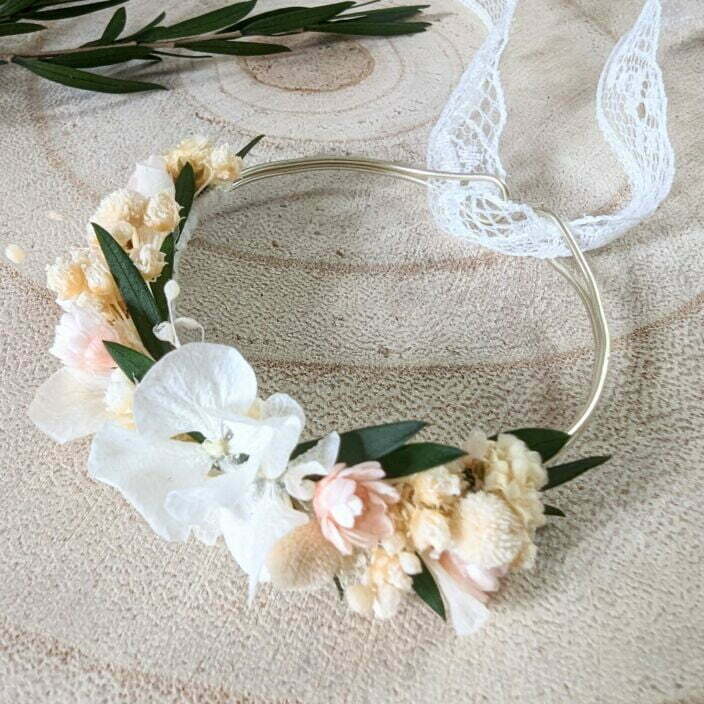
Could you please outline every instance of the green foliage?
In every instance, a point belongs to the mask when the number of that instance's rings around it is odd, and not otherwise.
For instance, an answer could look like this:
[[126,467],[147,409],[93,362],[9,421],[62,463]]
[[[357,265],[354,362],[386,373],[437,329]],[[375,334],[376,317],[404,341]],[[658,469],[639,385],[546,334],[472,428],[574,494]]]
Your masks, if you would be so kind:
[[548,483],[542,488],[545,490],[553,488],[570,481],[590,469],[602,465],[612,457],[608,455],[606,456],[594,456],[585,458],[567,463],[554,466],[547,469],[548,477]]
[[396,478],[411,475],[415,473],[436,467],[455,460],[462,456],[466,453],[458,448],[430,442],[406,444],[380,458],[380,462],[385,472],[387,478]]
[[[514,430],[502,431],[502,434],[510,434],[515,436],[522,440],[532,450],[537,452],[541,455],[543,462],[547,461],[558,453],[567,442],[570,436],[565,432],[558,430],[546,428],[523,428]],[[494,435],[492,439],[497,439]]]
[[[10,54],[10,62],[43,78],[76,89],[117,94],[149,91],[165,87],[154,83],[109,77],[84,70],[133,61],[152,62],[161,61],[162,57],[183,58],[210,58],[214,55],[253,56],[290,52],[289,48],[283,44],[243,41],[241,37],[260,36],[281,36],[294,33],[313,32],[376,37],[393,36],[422,32],[430,25],[426,22],[406,21],[424,11],[427,5],[414,5],[368,10],[368,6],[378,1],[358,2],[351,0],[309,7],[294,6],[252,14],[258,0],[247,0],[197,15],[171,25],[164,25],[165,12],[132,33],[122,37],[128,17],[123,6],[114,12],[99,37],[73,49]],[[44,30],[46,25],[24,21],[30,19],[49,21],[76,17],[123,4],[128,0],[5,0],[0,6],[0,36],[16,35]],[[182,50],[179,54],[169,50],[175,48]]]
[[[337,460],[350,466],[364,461],[378,459],[398,448],[427,425],[421,421],[403,421],[399,422],[361,428],[340,434],[340,449]],[[298,444],[292,454],[292,458],[298,456],[315,445],[318,441],[317,439]]]
[[422,567],[423,569],[421,573],[413,576],[413,589],[424,602],[444,620],[446,620],[445,608],[441,594],[434,578],[425,565],[421,560]]
[[128,255],[109,233],[97,224],[91,223],[106,261],[125,302],[126,306],[144,346],[154,359],[158,359],[164,354],[171,349],[171,345],[160,340],[153,334],[153,328],[164,319],[149,288],[143,279],[141,274]]
[[52,63],[48,60],[33,59],[14,56],[12,62],[45,79],[71,87],[83,90],[116,94],[121,94],[165,89],[161,85],[147,82],[118,79],[96,74],[68,66]]
[[237,152],[237,156],[241,158],[245,158],[248,153],[264,138],[264,134],[255,136],[253,139]]
[[104,341],[103,343],[111,356],[118,366],[131,381],[138,383],[154,364],[153,360],[139,352],[116,342]]

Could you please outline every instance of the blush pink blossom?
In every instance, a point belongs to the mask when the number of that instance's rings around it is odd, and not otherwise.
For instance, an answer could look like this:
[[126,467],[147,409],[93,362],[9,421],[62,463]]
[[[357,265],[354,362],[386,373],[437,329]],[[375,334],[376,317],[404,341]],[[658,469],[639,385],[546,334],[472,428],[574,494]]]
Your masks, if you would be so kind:
[[115,367],[115,363],[105,347],[103,340],[118,342],[118,335],[112,326],[107,323],[97,311],[72,305],[62,316],[56,328],[54,343],[49,351],[68,367],[82,371],[96,373],[107,372]]
[[399,500],[399,494],[393,487],[382,481],[385,474],[379,462],[365,462],[348,468],[343,464],[336,464],[329,474],[317,483],[313,500],[314,511],[320,523],[322,533],[342,554],[350,555],[355,547],[371,550],[381,539],[390,537],[394,531],[393,523],[387,512],[388,506]]

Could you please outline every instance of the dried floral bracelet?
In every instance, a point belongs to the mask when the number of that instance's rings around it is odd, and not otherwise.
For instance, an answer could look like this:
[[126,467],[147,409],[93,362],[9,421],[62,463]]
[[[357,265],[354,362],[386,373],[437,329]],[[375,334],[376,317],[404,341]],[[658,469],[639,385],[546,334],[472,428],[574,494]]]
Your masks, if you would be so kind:
[[[558,261],[551,262],[575,288],[590,317],[597,354],[589,396],[576,421],[566,431],[528,427],[488,437],[476,430],[461,448],[430,442],[408,442],[427,424],[413,420],[357,429],[301,443],[305,419],[301,406],[285,393],[259,398],[254,370],[234,347],[203,342],[204,330],[194,319],[176,316],[178,259],[196,223],[196,198],[217,189],[232,189],[279,175],[311,170],[346,169],[390,175],[425,186],[432,179],[450,179],[497,190],[507,199],[506,187],[492,176],[432,172],[364,159],[322,158],[285,161],[244,168],[242,160],[256,140],[238,152],[192,137],[166,154],[138,164],[127,188],[105,197],[92,218],[87,245],[75,249],[47,268],[48,283],[63,311],[51,351],[64,365],[40,387],[28,412],[36,425],[60,443],[94,433],[88,465],[91,476],[118,489],[162,539],[184,541],[191,534],[210,546],[222,536],[237,563],[249,575],[250,599],[260,581],[285,590],[310,590],[336,584],[352,611],[379,618],[393,617],[406,595],[415,592],[463,636],[477,630],[489,615],[485,603],[507,573],[532,567],[536,555],[535,534],[549,515],[565,515],[543,502],[543,493],[606,461],[608,457],[591,457],[545,468],[587,424],[599,398],[607,370],[609,335],[594,277],[568,228],[554,214],[543,211],[562,230],[580,276]],[[202,341],[181,342],[198,330]]]

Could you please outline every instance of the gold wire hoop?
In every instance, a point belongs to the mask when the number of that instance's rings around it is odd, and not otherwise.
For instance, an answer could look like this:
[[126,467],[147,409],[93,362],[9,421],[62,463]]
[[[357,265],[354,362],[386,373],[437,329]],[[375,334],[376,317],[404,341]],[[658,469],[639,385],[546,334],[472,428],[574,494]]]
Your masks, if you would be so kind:
[[[534,208],[535,212],[539,213],[553,222],[561,232],[573,256],[580,278],[556,258],[547,260],[574,288],[588,313],[595,347],[595,360],[592,372],[589,394],[576,419],[565,431],[570,437],[568,445],[585,430],[598,404],[603,391],[608,369],[610,350],[610,335],[599,290],[593,273],[585,257],[567,224],[552,211]],[[262,180],[278,176],[296,173],[327,170],[348,170],[389,176],[424,186],[432,180],[452,180],[464,183],[485,183],[497,188],[503,199],[508,200],[509,194],[507,186],[499,179],[490,175],[453,173],[408,167],[380,160],[346,157],[318,157],[276,161],[244,168],[240,179],[232,184],[231,190]]]

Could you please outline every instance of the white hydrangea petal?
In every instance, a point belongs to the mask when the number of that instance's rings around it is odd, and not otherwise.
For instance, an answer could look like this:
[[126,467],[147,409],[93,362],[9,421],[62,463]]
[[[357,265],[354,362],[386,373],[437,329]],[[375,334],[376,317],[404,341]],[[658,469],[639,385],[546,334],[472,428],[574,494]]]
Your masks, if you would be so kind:
[[[227,443],[229,453],[233,455],[248,455],[245,463],[241,462],[232,467],[234,471],[240,472],[244,465],[260,467],[269,448],[275,437],[274,429],[255,420],[242,417],[230,417],[226,416],[219,419],[219,425],[217,431],[219,437],[229,435]],[[222,468],[228,471],[227,467]],[[225,461],[227,465],[227,457]]]
[[256,487],[252,486],[248,495],[233,508],[220,510],[220,526],[229,550],[238,564],[249,576],[249,598],[251,603],[258,581],[269,581],[269,576],[265,564],[266,557],[279,539],[295,528],[308,522],[308,515],[293,508],[290,501],[283,491],[273,482],[265,482]]
[[98,431],[108,418],[104,401],[109,375],[86,374],[65,367],[58,370],[39,387],[28,409],[28,415],[37,427],[57,442],[62,443],[92,434]]
[[336,432],[332,432],[319,440],[314,446],[291,461],[291,466],[304,463],[317,462],[324,470],[321,474],[328,474],[337,461],[340,444],[340,435]]
[[220,509],[235,506],[246,497],[257,472],[257,466],[253,464],[235,471],[208,478],[202,485],[173,490],[165,497],[165,510],[179,523],[190,526],[201,541],[207,544],[213,544],[222,533],[219,520]]
[[292,452],[297,444],[302,430],[302,426],[299,418],[292,415],[287,417],[270,418],[262,422],[273,431],[270,442],[264,451],[261,462],[261,472],[264,477],[271,479],[280,477],[286,469]]
[[161,358],[147,373],[135,391],[134,408],[135,421],[141,433],[157,438],[169,438],[181,433],[199,431],[209,437],[215,437],[221,430],[213,426],[214,420],[228,414],[245,414],[256,397],[256,377],[251,367],[235,348],[218,344],[194,342],[184,345]]
[[166,168],[166,163],[162,156],[152,155],[146,161],[137,163],[127,185],[128,188],[137,192],[147,198],[154,196],[161,192],[166,190],[173,196],[175,189],[174,182]]
[[188,537],[190,527],[174,518],[165,508],[165,500],[169,492],[187,487],[197,487],[204,483],[212,460],[197,443],[147,438],[134,431],[125,429],[113,423],[107,423],[94,437],[88,462],[88,469],[91,476],[117,489],[145,519],[156,533],[164,539],[182,541]]
[[268,397],[262,404],[262,414],[264,419],[271,418],[294,416],[300,421],[301,428],[305,425],[305,415],[303,409],[297,401],[287,394],[283,393],[275,393]]
[[309,501],[313,498],[315,491],[315,482],[304,477],[311,475],[323,475],[328,471],[316,461],[300,463],[291,463],[283,478],[287,492],[293,497],[303,501]]
[[456,632],[460,636],[470,635],[480,629],[489,617],[490,613],[486,606],[470,594],[462,589],[441,565],[438,561],[424,556],[423,561],[435,580],[442,595],[449,617]]

